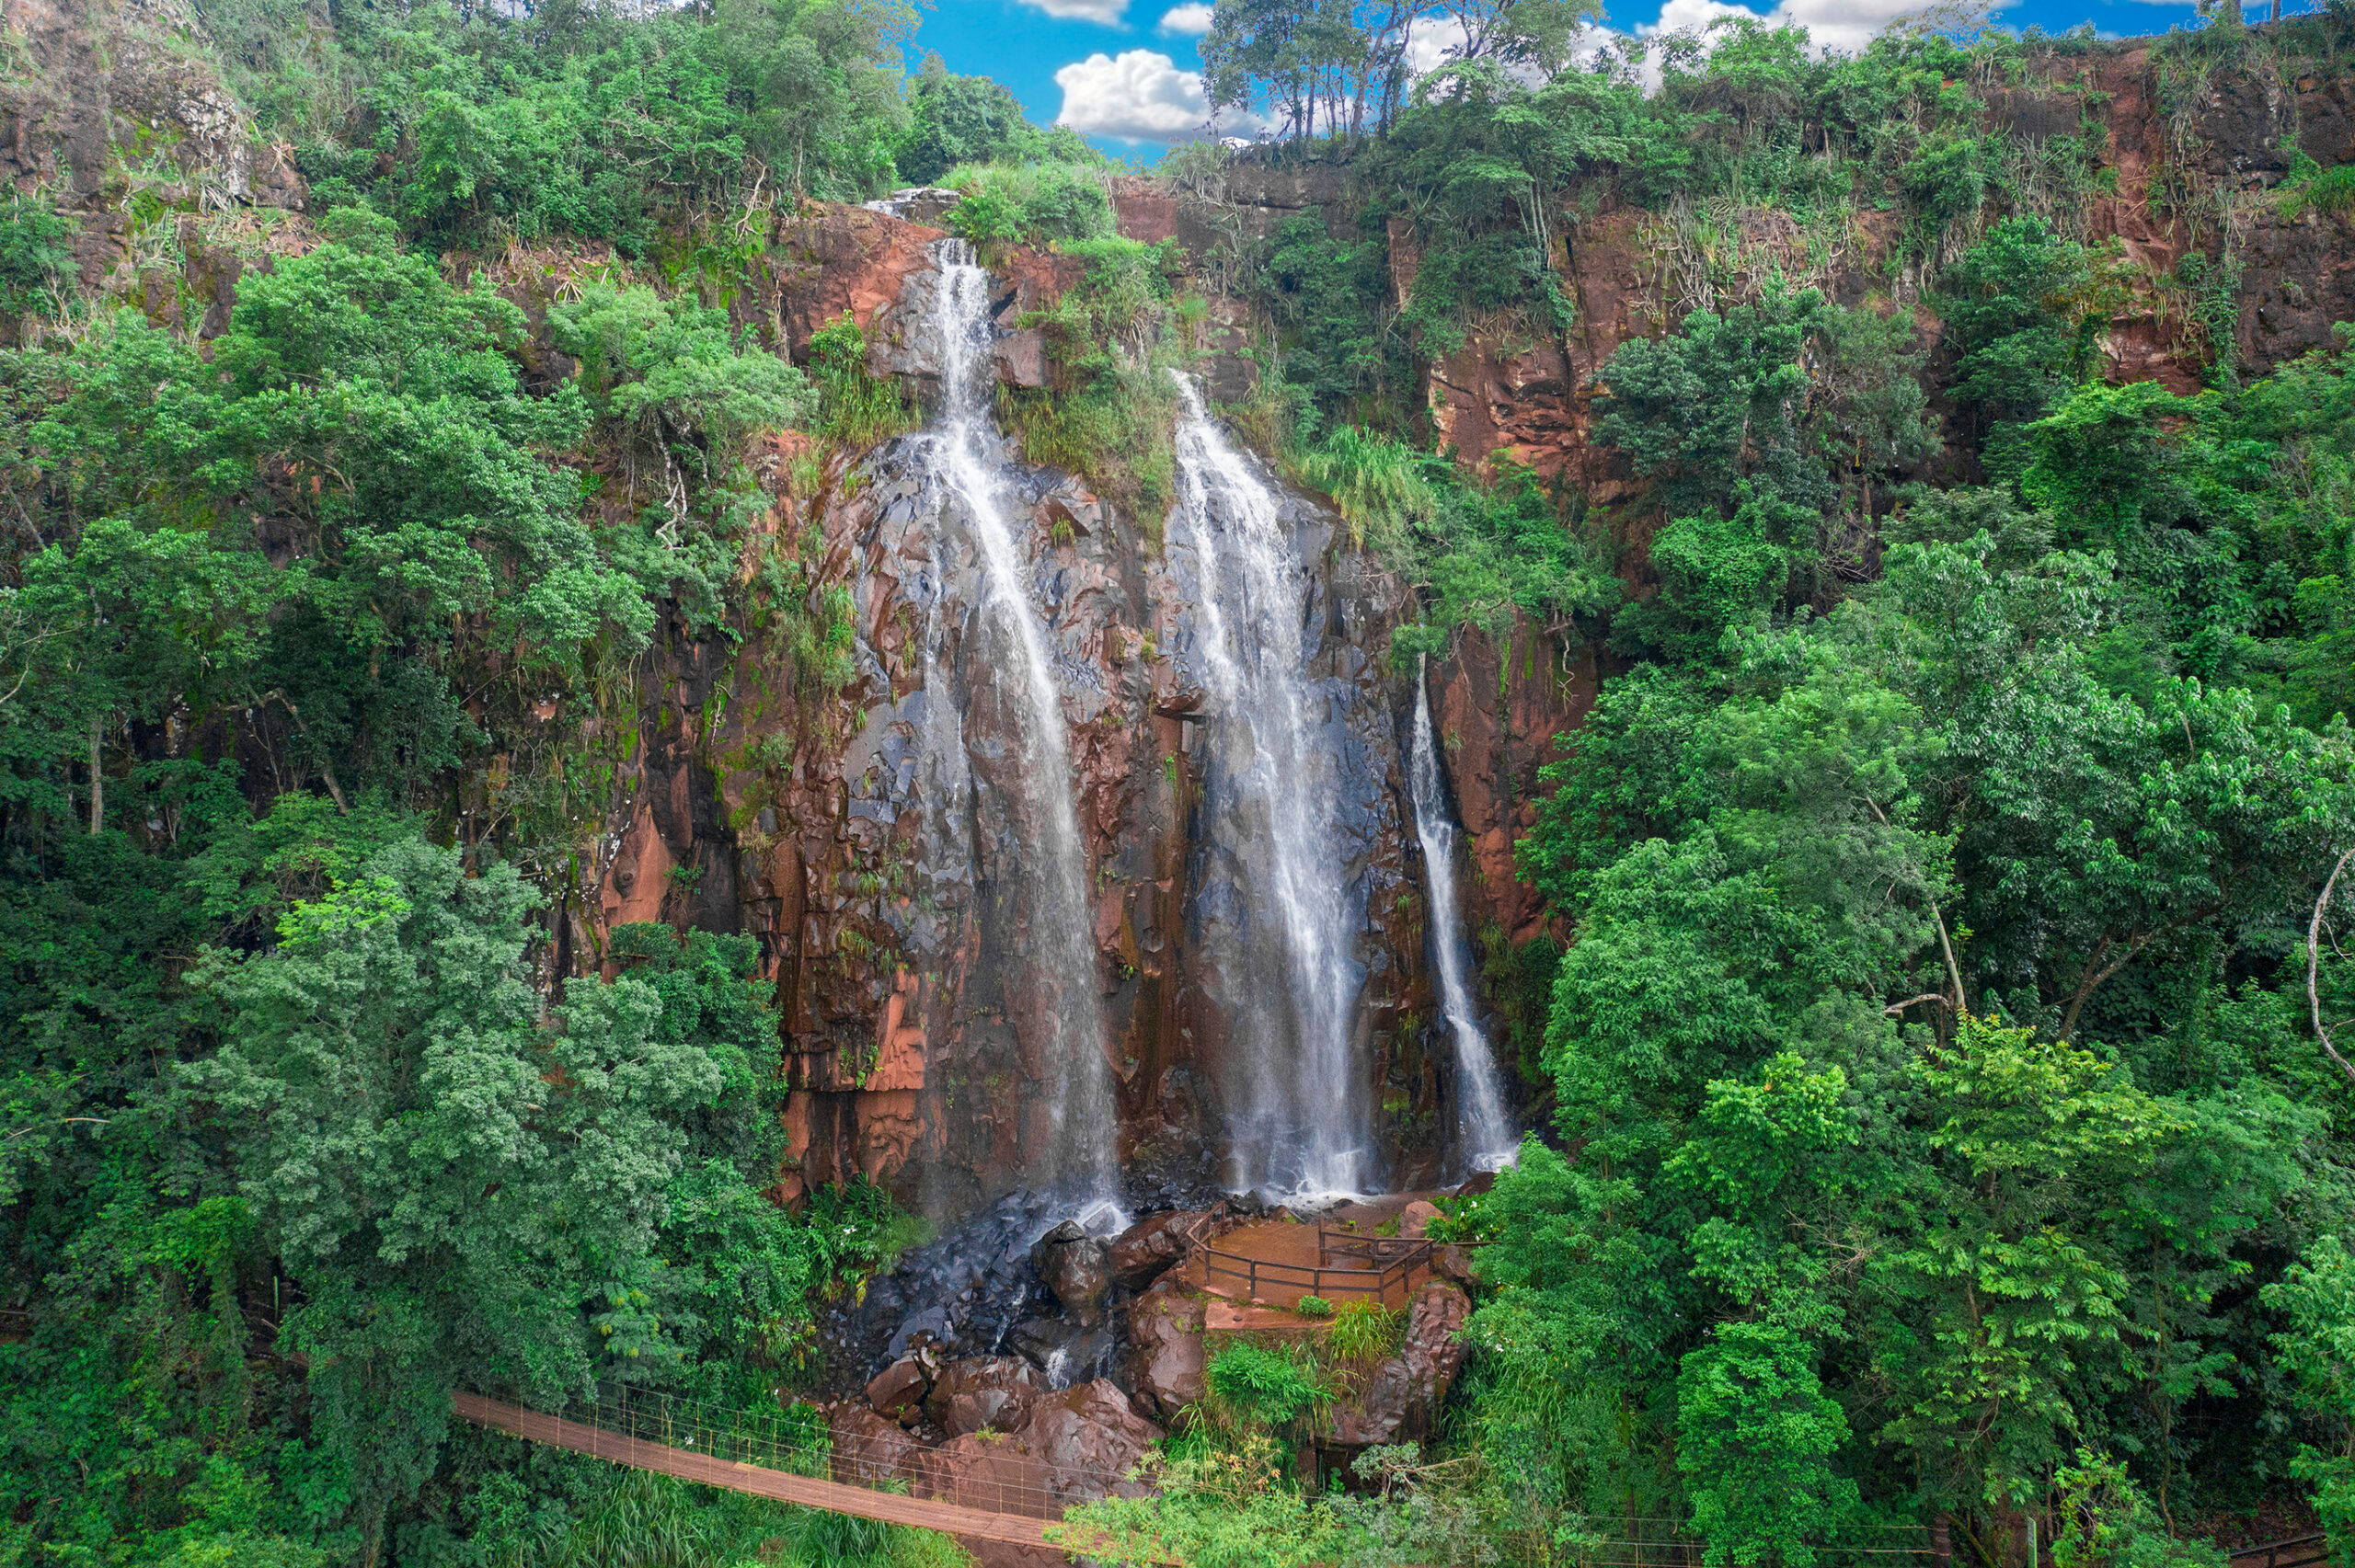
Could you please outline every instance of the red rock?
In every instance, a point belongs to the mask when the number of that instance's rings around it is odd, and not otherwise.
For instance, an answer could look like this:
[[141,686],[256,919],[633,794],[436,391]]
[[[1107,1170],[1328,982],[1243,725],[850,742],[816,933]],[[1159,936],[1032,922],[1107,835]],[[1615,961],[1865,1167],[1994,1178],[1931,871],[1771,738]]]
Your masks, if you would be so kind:
[[1207,1217],[1207,1211],[1174,1211],[1143,1219],[1113,1240],[1109,1248],[1110,1267],[1115,1283],[1129,1290],[1142,1289],[1191,1249],[1198,1230]]
[[1053,1516],[1059,1510],[1048,1469],[1023,1438],[989,1430],[965,1434],[922,1454],[920,1473],[912,1489],[915,1495],[985,1511]]
[[1154,1489],[1126,1476],[1162,1435],[1162,1428],[1138,1415],[1118,1386],[1106,1378],[1040,1400],[1017,1436],[1051,1471],[1051,1483],[1063,1502],[1091,1500],[1109,1495],[1142,1496]]
[[925,1450],[895,1423],[857,1403],[846,1402],[829,1411],[829,1424],[833,1440],[833,1472],[836,1480],[867,1485],[888,1480],[908,1481],[921,1474]]
[[1418,1200],[1408,1204],[1401,1212],[1399,1218],[1399,1234],[1402,1239],[1422,1239],[1425,1235],[1430,1222],[1442,1217],[1439,1209],[1429,1202]]
[[932,1382],[931,1372],[920,1357],[910,1355],[891,1364],[867,1385],[864,1392],[870,1405],[879,1414],[896,1420],[923,1405]]
[[1137,1398],[1165,1420],[1175,1417],[1180,1410],[1203,1399],[1205,1392],[1204,1303],[1166,1281],[1137,1300],[1128,1309],[1129,1368]]
[[1327,1431],[1330,1441],[1344,1446],[1386,1444],[1427,1436],[1468,1351],[1457,1337],[1470,1309],[1469,1298],[1455,1286],[1441,1279],[1427,1283],[1416,1297],[1401,1352],[1379,1364],[1363,1395],[1333,1408]]
[[926,1415],[954,1438],[986,1429],[1007,1433],[1021,1425],[1035,1401],[1047,1391],[1042,1377],[1028,1361],[1015,1356],[982,1356],[952,1361],[941,1368],[924,1404]]
[[816,330],[848,313],[863,329],[872,326],[877,313],[896,303],[907,274],[936,266],[928,248],[944,231],[859,208],[812,206],[810,216],[782,223],[771,251],[787,342],[797,359],[806,361],[810,340]]

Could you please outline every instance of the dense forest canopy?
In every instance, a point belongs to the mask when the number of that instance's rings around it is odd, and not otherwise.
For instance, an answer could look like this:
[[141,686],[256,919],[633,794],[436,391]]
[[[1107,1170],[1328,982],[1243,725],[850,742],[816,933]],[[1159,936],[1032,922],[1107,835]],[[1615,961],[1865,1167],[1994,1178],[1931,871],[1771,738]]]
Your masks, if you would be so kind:
[[[824,1373],[812,1320],[923,1230],[867,1182],[772,1202],[787,1156],[778,1008],[755,941],[678,920],[619,924],[592,954],[567,934],[653,659],[704,639],[761,648],[807,714],[852,680],[853,606],[800,506],[914,418],[846,317],[790,346],[736,306],[787,217],[918,183],[961,192],[946,223],[994,259],[1051,247],[1073,280],[1037,317],[1049,365],[998,409],[1030,457],[1084,474],[1155,542],[1171,498],[1172,365],[1193,363],[1213,293],[1238,306],[1255,373],[1231,419],[1415,595],[1387,654],[1400,675],[1483,647],[1504,685],[1591,668],[1592,712],[1557,738],[1512,855],[1545,907],[1533,932],[1482,933],[1483,981],[1534,1130],[1491,1193],[1450,1205],[1440,1233],[1485,1242],[1467,1370],[1430,1449],[1372,1448],[1329,1499],[1300,1491],[1289,1447],[1323,1397],[1311,1368],[1221,1358],[1196,1422],[1166,1443],[1161,1499],[1098,1505],[1114,1561],[1429,1562],[1558,1551],[1656,1521],[1723,1562],[1802,1567],[1941,1529],[1983,1567],[2214,1561],[2213,1540],[2312,1517],[2355,1553],[2354,967],[2342,952],[2355,841],[2355,342],[2246,364],[2235,294],[2252,222],[2305,220],[2345,241],[2355,177],[2299,152],[2255,190],[2175,163],[2154,184],[2191,243],[2161,271],[2088,220],[2114,191],[2095,39],[1902,25],[1850,54],[1749,18],[1599,54],[1574,0],[1429,6],[1220,0],[1204,50],[1209,100],[1281,132],[1253,160],[1342,169],[1345,197],[1192,256],[1117,234],[1107,160],[990,81],[902,59],[919,13],[886,0],[727,0],[684,7],[198,0],[206,59],[307,185],[304,217],[236,207],[127,156],[108,191],[134,261],[102,278],[77,266],[93,194],[22,182],[0,210],[0,454],[9,530],[0,603],[0,1562],[264,1565],[954,1560],[955,1549],[532,1456],[450,1419],[454,1386],[557,1402],[603,1381],[772,1408]],[[1586,465],[1449,446],[1430,370],[1585,332],[1573,258],[1615,216],[1675,307],[1616,344],[1584,391]],[[2220,82],[2347,78],[2355,18],[2339,4],[2259,32],[2226,14],[2152,51],[2174,127]],[[213,324],[155,284],[229,253],[248,261]],[[1229,155],[1209,143],[1173,153],[1157,188],[1219,210]],[[2124,376],[2119,323],[2156,319],[2172,334],[2178,382]],[[1443,21],[1455,52],[1415,76],[1410,29]],[[2064,111],[2033,136],[1990,110],[2006,94]],[[503,284],[580,265],[536,310]],[[789,460],[756,473],[753,448],[792,430]],[[9,94],[39,71],[12,36]]]

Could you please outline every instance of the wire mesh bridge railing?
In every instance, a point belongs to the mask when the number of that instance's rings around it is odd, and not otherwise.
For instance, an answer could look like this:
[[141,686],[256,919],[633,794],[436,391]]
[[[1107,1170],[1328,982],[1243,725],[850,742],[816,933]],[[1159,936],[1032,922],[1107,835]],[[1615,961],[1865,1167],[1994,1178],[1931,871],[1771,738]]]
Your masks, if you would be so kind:
[[[879,1422],[869,1433],[830,1431],[805,1408],[749,1410],[634,1390],[603,1388],[597,1396],[542,1412],[465,1391],[453,1397],[457,1414],[477,1425],[623,1465],[810,1507],[980,1539],[1085,1553],[1063,1516],[1071,1505],[1114,1495],[1146,1496],[1154,1488],[1133,1476],[1063,1463],[1010,1437],[982,1434],[944,1448],[926,1448]],[[1589,1533],[1546,1539],[1524,1533],[1489,1536],[1418,1558],[1436,1568],[1703,1568],[1704,1544],[1677,1521],[1622,1516],[1592,1519]],[[1818,1568],[1935,1568],[1929,1530],[1894,1528],[1820,1549]],[[1183,1562],[1182,1551],[1152,1552],[1158,1562]]]
[[1071,1504],[1112,1495],[1143,1495],[1151,1490],[1129,1476],[1062,1462],[994,1433],[949,1448],[925,1448],[889,1427],[867,1434],[833,1434],[801,1413],[740,1409],[634,1390],[601,1390],[597,1397],[539,1411],[464,1391],[454,1396],[456,1413],[476,1424],[611,1461],[811,1506],[963,1534],[1038,1545],[1041,1524],[1059,1521]]

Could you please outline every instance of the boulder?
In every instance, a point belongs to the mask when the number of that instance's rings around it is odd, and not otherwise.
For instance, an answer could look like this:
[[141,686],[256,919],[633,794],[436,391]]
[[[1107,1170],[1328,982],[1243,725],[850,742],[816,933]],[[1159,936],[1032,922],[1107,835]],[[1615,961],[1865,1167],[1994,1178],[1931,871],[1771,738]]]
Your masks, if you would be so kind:
[[1432,1279],[1417,1294],[1400,1353],[1378,1364],[1363,1395],[1333,1407],[1328,1432],[1329,1440],[1342,1446],[1388,1444],[1426,1436],[1468,1351],[1456,1336],[1470,1310],[1470,1299],[1459,1288],[1444,1280]]
[[1104,1299],[1112,1285],[1108,1252],[1102,1241],[1086,1234],[1075,1222],[1066,1220],[1041,1237],[1032,1249],[1032,1262],[1046,1286],[1082,1328],[1092,1327],[1101,1320]]
[[1467,1286],[1476,1279],[1472,1264],[1473,1253],[1461,1245],[1447,1244],[1434,1247],[1431,1255],[1431,1266],[1434,1274]]
[[923,1356],[907,1356],[892,1363],[867,1383],[864,1391],[868,1403],[878,1414],[895,1421],[913,1421],[915,1413],[923,1406],[933,1382],[933,1370]]
[[926,1451],[899,1425],[854,1402],[844,1402],[828,1412],[833,1445],[833,1471],[837,1480],[868,1485],[890,1480],[907,1481],[923,1474]]
[[1441,1212],[1435,1206],[1426,1201],[1418,1200],[1408,1204],[1401,1212],[1399,1219],[1399,1236],[1404,1239],[1420,1239],[1424,1237],[1430,1222],[1441,1218]]
[[1201,1401],[1205,1393],[1204,1307],[1200,1299],[1164,1283],[1133,1303],[1128,1310],[1129,1371],[1138,1398],[1166,1421],[1185,1407]]
[[1060,1390],[1104,1374],[1115,1361],[1120,1345],[1113,1325],[1108,1322],[1086,1330],[1062,1318],[1032,1318],[1017,1323],[1006,1335],[1007,1345],[1040,1368],[1047,1389]]
[[957,189],[935,187],[912,187],[895,189],[889,198],[866,204],[869,210],[884,212],[915,224],[936,225],[962,200],[962,193]]
[[1108,1251],[1113,1280],[1125,1289],[1139,1290],[1149,1285],[1164,1271],[1179,1260],[1193,1246],[1195,1231],[1208,1217],[1207,1211],[1179,1210],[1155,1216],[1139,1222],[1112,1241]]
[[1052,1517],[1059,1512],[1049,1472],[1029,1445],[1018,1436],[984,1429],[966,1434],[923,1453],[920,1471],[912,1490],[918,1496],[985,1511]]
[[914,1313],[902,1322],[890,1340],[886,1354],[898,1358],[924,1341],[949,1342],[954,1333],[948,1310],[942,1307],[935,1306]]
[[1069,1348],[1081,1332],[1075,1325],[1060,1317],[1033,1317],[1018,1322],[1006,1334],[1006,1344],[1044,1369],[1050,1368],[1058,1356],[1067,1356]]
[[982,1356],[958,1360],[942,1367],[925,1402],[925,1413],[953,1438],[986,1429],[1006,1433],[1021,1425],[1035,1401],[1046,1391],[1043,1376],[1028,1361],[1017,1356]]
[[1047,384],[1047,363],[1042,334],[1036,328],[1026,328],[1012,333],[994,343],[993,350],[999,379],[1011,385],[1026,388],[1041,388]]
[[1109,1379],[1099,1379],[1040,1399],[1016,1436],[1049,1471],[1049,1483],[1061,1503],[1089,1501],[1110,1495],[1136,1496],[1148,1495],[1153,1488],[1126,1476],[1162,1435],[1162,1429],[1136,1413],[1125,1394]]

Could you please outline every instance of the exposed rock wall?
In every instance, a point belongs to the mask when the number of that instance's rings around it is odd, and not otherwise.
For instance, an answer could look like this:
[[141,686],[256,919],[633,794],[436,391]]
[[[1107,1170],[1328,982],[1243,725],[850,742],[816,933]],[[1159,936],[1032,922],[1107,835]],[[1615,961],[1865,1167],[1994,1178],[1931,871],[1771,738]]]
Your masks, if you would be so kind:
[[[856,678],[835,694],[796,691],[786,655],[762,639],[672,638],[647,687],[607,833],[573,903],[569,945],[589,963],[621,921],[656,918],[757,934],[784,1021],[797,1168],[786,1189],[864,1173],[937,1216],[969,1212],[1020,1184],[1046,1137],[1042,1010],[1018,874],[1040,825],[1022,820],[1016,719],[996,697],[1011,666],[988,630],[981,562],[917,432],[833,471],[816,498],[778,498],[770,528],[818,531],[824,579],[850,590]],[[998,454],[999,478],[1062,686],[1097,905],[1094,935],[1126,1162],[1145,1193],[1194,1191],[1217,1177],[1223,1088],[1256,1041],[1231,1037],[1212,999],[1221,985],[1201,944],[1200,769],[1189,716],[1201,702],[1172,654],[1194,639],[1199,589],[1147,528],[1059,471],[1030,467],[1009,442]],[[1397,722],[1406,696],[1384,659],[1403,590],[1359,554],[1337,545],[1338,520],[1295,497],[1282,517],[1301,558],[1312,563],[1310,670],[1350,752],[1340,853],[1373,916],[1358,954],[1370,977],[1358,1024],[1361,1059],[1401,1175],[1421,1177],[1439,1082],[1416,1041],[1399,1037],[1402,1013],[1428,1017],[1419,932],[1397,915],[1409,877]],[[786,257],[736,308],[779,323],[788,349],[843,312],[869,328],[873,365],[925,395],[940,364],[927,329],[933,231],[877,212],[831,209],[784,231]],[[1072,280],[1060,258],[1024,256],[1000,275],[1002,323],[1045,303]],[[1022,380],[1018,338],[1007,334],[999,373]]]
[[[293,240],[240,215],[301,211],[308,194],[286,145],[258,138],[246,110],[211,66],[201,25],[185,0],[0,0],[0,46],[23,50],[30,67],[0,79],[0,177],[21,191],[43,185],[79,223],[74,251],[84,289],[152,292],[159,314],[202,315],[234,288],[236,265]],[[189,301],[167,280],[178,269],[184,215],[231,251],[230,265],[183,277]],[[144,219],[134,193],[150,197]]]

